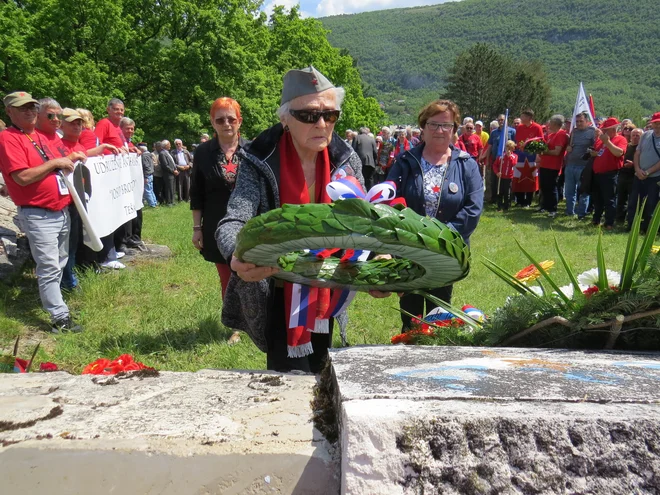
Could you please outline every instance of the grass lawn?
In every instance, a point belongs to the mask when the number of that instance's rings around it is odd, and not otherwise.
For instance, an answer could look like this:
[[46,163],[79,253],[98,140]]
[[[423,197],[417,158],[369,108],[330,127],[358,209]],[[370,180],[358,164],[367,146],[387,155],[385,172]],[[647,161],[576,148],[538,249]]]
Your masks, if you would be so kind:
[[[136,359],[162,370],[193,371],[203,368],[264,369],[265,357],[245,335],[238,345],[228,346],[225,342],[232,332],[220,323],[220,285],[215,267],[200,256],[191,244],[192,222],[188,204],[180,204],[173,208],[145,209],[143,238],[150,242],[168,245],[175,255],[167,262],[137,261],[126,270],[100,274],[85,273],[80,276],[81,290],[66,297],[70,307],[86,331],[76,335],[53,335],[49,333],[48,316],[41,308],[32,267],[27,267],[9,286],[0,284],[0,350],[10,350],[17,335],[21,336],[21,356],[27,359],[38,341],[42,346],[34,362],[51,361],[74,373],[79,373],[86,364],[100,357],[114,358],[123,353],[133,354]],[[553,236],[557,237],[567,259],[578,272],[596,267],[596,246],[598,231],[589,221],[578,221],[560,215],[554,220],[532,210],[513,209],[507,214],[497,213],[489,206],[472,238],[472,269],[469,276],[455,286],[453,303],[457,305],[470,304],[488,313],[500,306],[513,291],[480,263],[483,256],[490,258],[512,273],[529,264],[515,244],[516,238],[539,260],[551,259],[557,262],[553,272],[562,284],[568,283],[553,247]],[[360,293],[349,310],[350,320],[348,335],[351,344],[385,344],[400,329],[397,296],[379,300]],[[620,229],[605,234],[603,243],[608,268],[620,271],[627,235]],[[334,345],[340,345],[337,334]]]

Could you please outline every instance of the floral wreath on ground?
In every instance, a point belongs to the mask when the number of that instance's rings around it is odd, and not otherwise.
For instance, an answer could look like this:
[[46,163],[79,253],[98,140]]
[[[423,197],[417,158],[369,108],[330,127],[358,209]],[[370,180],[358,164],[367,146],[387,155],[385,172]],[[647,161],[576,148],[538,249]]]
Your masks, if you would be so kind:
[[484,265],[519,294],[510,297],[487,318],[480,321],[442,301],[427,294],[421,293],[431,301],[441,306],[458,321],[447,325],[433,325],[425,319],[419,319],[417,327],[410,332],[410,336],[394,336],[392,343],[440,345],[476,345],[623,349],[628,350],[660,350],[660,246],[653,243],[660,227],[660,205],[654,212],[645,236],[640,240],[641,213],[636,214],[629,236],[621,270],[617,272],[606,267],[602,242],[602,231],[599,235],[596,252],[597,266],[577,276],[563,254],[555,238],[555,248],[559,261],[571,283],[560,287],[550,273],[556,262],[548,260],[539,262],[518,243],[519,248],[532,264],[512,275],[491,260],[484,258]]

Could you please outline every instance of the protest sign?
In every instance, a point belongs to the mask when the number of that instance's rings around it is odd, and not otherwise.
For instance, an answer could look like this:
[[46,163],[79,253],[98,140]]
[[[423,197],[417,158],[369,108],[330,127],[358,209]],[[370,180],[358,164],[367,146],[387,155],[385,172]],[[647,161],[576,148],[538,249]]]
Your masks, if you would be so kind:
[[144,185],[141,161],[138,155],[132,154],[110,155],[88,158],[86,162],[77,164],[76,170],[68,182],[69,190],[75,190],[74,201],[81,215],[85,231],[84,243],[97,251],[98,243],[94,239],[109,235],[126,222],[136,217],[137,211],[143,207],[142,200]]

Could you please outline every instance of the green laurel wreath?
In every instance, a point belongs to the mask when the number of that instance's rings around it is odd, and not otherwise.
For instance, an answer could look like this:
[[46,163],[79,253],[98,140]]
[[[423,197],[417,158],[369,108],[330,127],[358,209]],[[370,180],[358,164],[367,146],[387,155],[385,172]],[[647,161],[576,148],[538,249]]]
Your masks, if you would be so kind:
[[[275,277],[291,282],[321,287],[366,291],[374,289],[384,291],[408,291],[446,286],[463,278],[469,273],[470,251],[460,235],[437,220],[429,217],[422,217],[409,208],[395,208],[382,204],[373,204],[360,199],[345,199],[335,203],[325,204],[286,205],[250,219],[238,234],[235,255],[244,262],[281,268]],[[396,258],[341,263],[339,258],[319,259],[303,250],[324,248],[368,250],[374,253],[391,254]]]

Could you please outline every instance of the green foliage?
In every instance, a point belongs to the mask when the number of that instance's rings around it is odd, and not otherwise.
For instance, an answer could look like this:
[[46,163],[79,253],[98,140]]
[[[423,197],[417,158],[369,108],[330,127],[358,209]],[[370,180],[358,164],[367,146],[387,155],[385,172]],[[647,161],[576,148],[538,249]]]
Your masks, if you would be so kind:
[[29,91],[36,97],[53,96],[64,106],[89,108],[98,119],[104,116],[106,103],[112,96],[124,99],[127,115],[136,121],[146,140],[181,137],[187,143],[197,142],[201,132],[212,132],[208,114],[212,101],[221,96],[229,96],[241,103],[244,135],[250,139],[275,122],[283,75],[288,70],[313,64],[334,82],[346,88],[344,112],[336,130],[366,125],[376,128],[384,121],[384,115],[375,99],[365,97],[360,76],[351,57],[332,47],[320,22],[314,19],[302,19],[297,8],[286,11],[280,7],[276,8],[270,20],[259,9],[261,2],[250,0],[176,0],[155,3],[142,0],[99,0],[95,1],[49,0],[18,2],[0,2],[0,91],[4,94],[19,89]]
[[[449,70],[460,53],[478,43],[488,43],[501,53],[516,60],[542,65],[552,89],[549,113],[571,114],[579,82],[584,81],[586,91],[593,94],[597,114],[632,118],[639,126],[644,117],[660,109],[660,75],[657,70],[657,41],[660,37],[660,13],[655,0],[643,0],[627,3],[614,0],[566,0],[558,3],[541,0],[465,0],[437,5],[330,17],[322,19],[332,45],[349,50],[367,83],[372,86],[378,99],[385,104],[387,113],[398,123],[412,123],[419,107],[435,98],[447,87]],[[477,66],[473,77],[482,78],[481,67]],[[490,60],[483,59],[484,66],[491,66]]]
[[447,73],[447,84],[443,96],[456,102],[463,113],[478,119],[489,120],[508,107],[511,115],[518,115],[527,108],[534,109],[539,120],[548,115],[548,109],[550,98],[550,87],[542,64],[537,62],[517,61],[484,43],[478,43],[459,54]]

